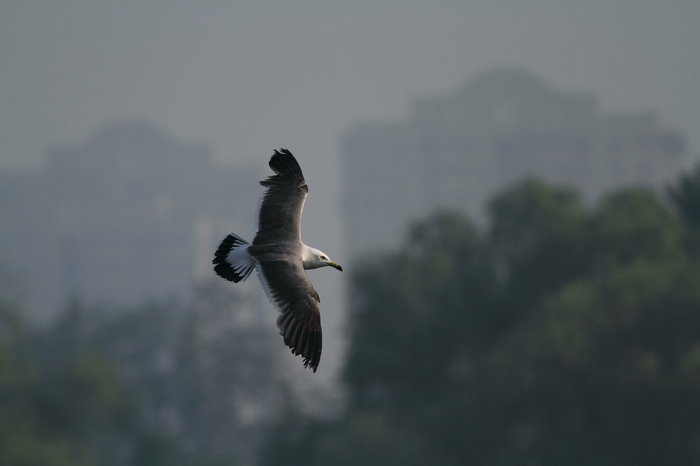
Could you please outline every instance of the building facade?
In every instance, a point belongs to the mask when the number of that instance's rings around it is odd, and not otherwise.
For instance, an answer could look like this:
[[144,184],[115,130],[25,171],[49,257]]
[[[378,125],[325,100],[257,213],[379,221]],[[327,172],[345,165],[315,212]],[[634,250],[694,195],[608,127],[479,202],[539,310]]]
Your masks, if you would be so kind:
[[356,125],[342,138],[342,153],[344,181],[343,206],[346,222],[345,235],[348,252],[353,256],[362,251],[393,247],[402,237],[406,225],[437,209],[454,209],[463,211],[479,221],[483,221],[485,204],[490,197],[505,186],[525,177],[537,177],[552,183],[576,187],[586,201],[593,202],[608,190],[628,185],[662,186],[678,174],[684,159],[684,139],[678,132],[662,127],[652,113],[609,115],[600,113],[594,95],[558,92],[538,78],[517,70],[499,70],[474,79],[451,96],[416,101],[407,120],[390,123],[369,123]]
[[141,122],[123,121],[106,127],[81,144],[50,150],[43,165],[38,169],[0,174],[0,266],[5,276],[12,276],[13,287],[21,289],[21,299],[38,318],[53,315],[72,295],[91,302],[133,304],[149,298],[192,297],[195,281],[215,277],[211,267],[211,259],[218,241],[231,231],[252,232],[255,205],[263,189],[257,184],[261,174],[258,166],[225,166],[215,163],[206,146],[179,142],[159,128]]

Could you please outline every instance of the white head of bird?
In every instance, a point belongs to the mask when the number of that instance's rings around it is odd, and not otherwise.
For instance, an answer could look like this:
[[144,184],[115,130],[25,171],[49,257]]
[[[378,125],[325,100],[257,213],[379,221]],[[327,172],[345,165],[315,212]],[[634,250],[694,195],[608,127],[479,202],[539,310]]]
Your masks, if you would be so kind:
[[302,261],[304,269],[314,269],[326,266],[330,266],[335,268],[340,271],[342,271],[342,267],[338,263],[331,261],[328,255],[317,249],[304,245],[303,244],[302,253]]

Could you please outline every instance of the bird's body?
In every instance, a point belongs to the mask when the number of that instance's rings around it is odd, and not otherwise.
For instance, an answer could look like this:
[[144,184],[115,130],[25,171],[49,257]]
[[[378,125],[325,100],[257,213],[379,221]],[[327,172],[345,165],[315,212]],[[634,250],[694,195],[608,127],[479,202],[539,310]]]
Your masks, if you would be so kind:
[[213,261],[215,272],[221,277],[234,282],[245,280],[255,269],[265,292],[271,302],[280,313],[276,323],[285,343],[295,355],[302,355],[305,365],[316,371],[320,360],[322,344],[319,303],[321,299],[303,270],[331,266],[342,271],[341,267],[320,250],[305,245],[301,239],[301,216],[308,189],[299,165],[293,155],[285,148],[273,154],[269,164],[275,174],[260,182],[266,189],[260,200],[257,218],[257,229],[252,245],[234,234],[228,235],[221,243],[215,254]]

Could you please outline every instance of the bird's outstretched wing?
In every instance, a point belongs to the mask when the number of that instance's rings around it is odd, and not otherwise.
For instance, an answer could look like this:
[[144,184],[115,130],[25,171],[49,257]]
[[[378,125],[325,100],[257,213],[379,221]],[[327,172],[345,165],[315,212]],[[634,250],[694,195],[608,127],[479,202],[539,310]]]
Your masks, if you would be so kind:
[[270,160],[269,167],[276,173],[259,183],[267,188],[260,200],[257,218],[257,231],[253,243],[255,245],[273,244],[282,238],[286,240],[300,240],[301,232],[301,216],[308,189],[300,167],[291,152],[286,149],[280,149],[274,153]]
[[261,283],[270,301],[280,313],[277,321],[277,325],[286,345],[290,348],[293,354],[303,356],[304,367],[310,367],[316,373],[320,359],[322,348],[322,335],[319,306],[320,298],[304,271],[301,261],[273,260],[268,261],[260,258],[255,266]]

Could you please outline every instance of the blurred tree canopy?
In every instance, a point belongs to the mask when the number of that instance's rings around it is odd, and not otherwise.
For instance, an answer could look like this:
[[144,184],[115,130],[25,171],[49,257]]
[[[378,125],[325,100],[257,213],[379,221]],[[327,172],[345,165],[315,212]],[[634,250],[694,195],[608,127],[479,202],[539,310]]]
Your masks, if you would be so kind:
[[[28,332],[14,309],[4,303],[0,309],[0,464],[10,466],[48,466],[108,464],[119,464],[120,457],[115,439],[126,435],[134,429],[135,407],[128,398],[126,389],[116,378],[113,368],[100,353],[86,347],[84,351],[67,351],[60,356],[60,361],[50,367],[41,367],[37,351],[39,347],[38,334]],[[63,336],[75,346],[75,332]],[[99,457],[106,458],[98,463],[94,460]]]
[[528,180],[499,194],[490,204],[490,226],[483,234],[460,214],[441,212],[412,227],[402,249],[356,266],[350,289],[350,340],[344,379],[349,393],[346,411],[338,420],[315,420],[290,412],[266,446],[263,464],[310,465],[523,465],[664,465],[700,464],[700,255],[689,235],[698,225],[700,198],[700,168],[670,191],[671,206],[662,202],[651,190],[629,189],[606,196],[594,209],[586,209],[574,191]]
[[[279,380],[269,342],[278,342],[273,327],[250,324],[241,326],[229,324],[241,297],[216,283],[198,286],[196,304],[184,305],[169,301],[147,303],[132,309],[118,309],[97,305],[87,306],[76,299],[69,303],[58,321],[45,328],[32,327],[23,322],[16,307],[0,303],[0,466],[232,466],[251,463],[278,407],[272,405],[286,395],[286,385]],[[265,406],[265,411],[250,413],[251,406]],[[245,409],[246,417],[241,421],[241,407]]]

